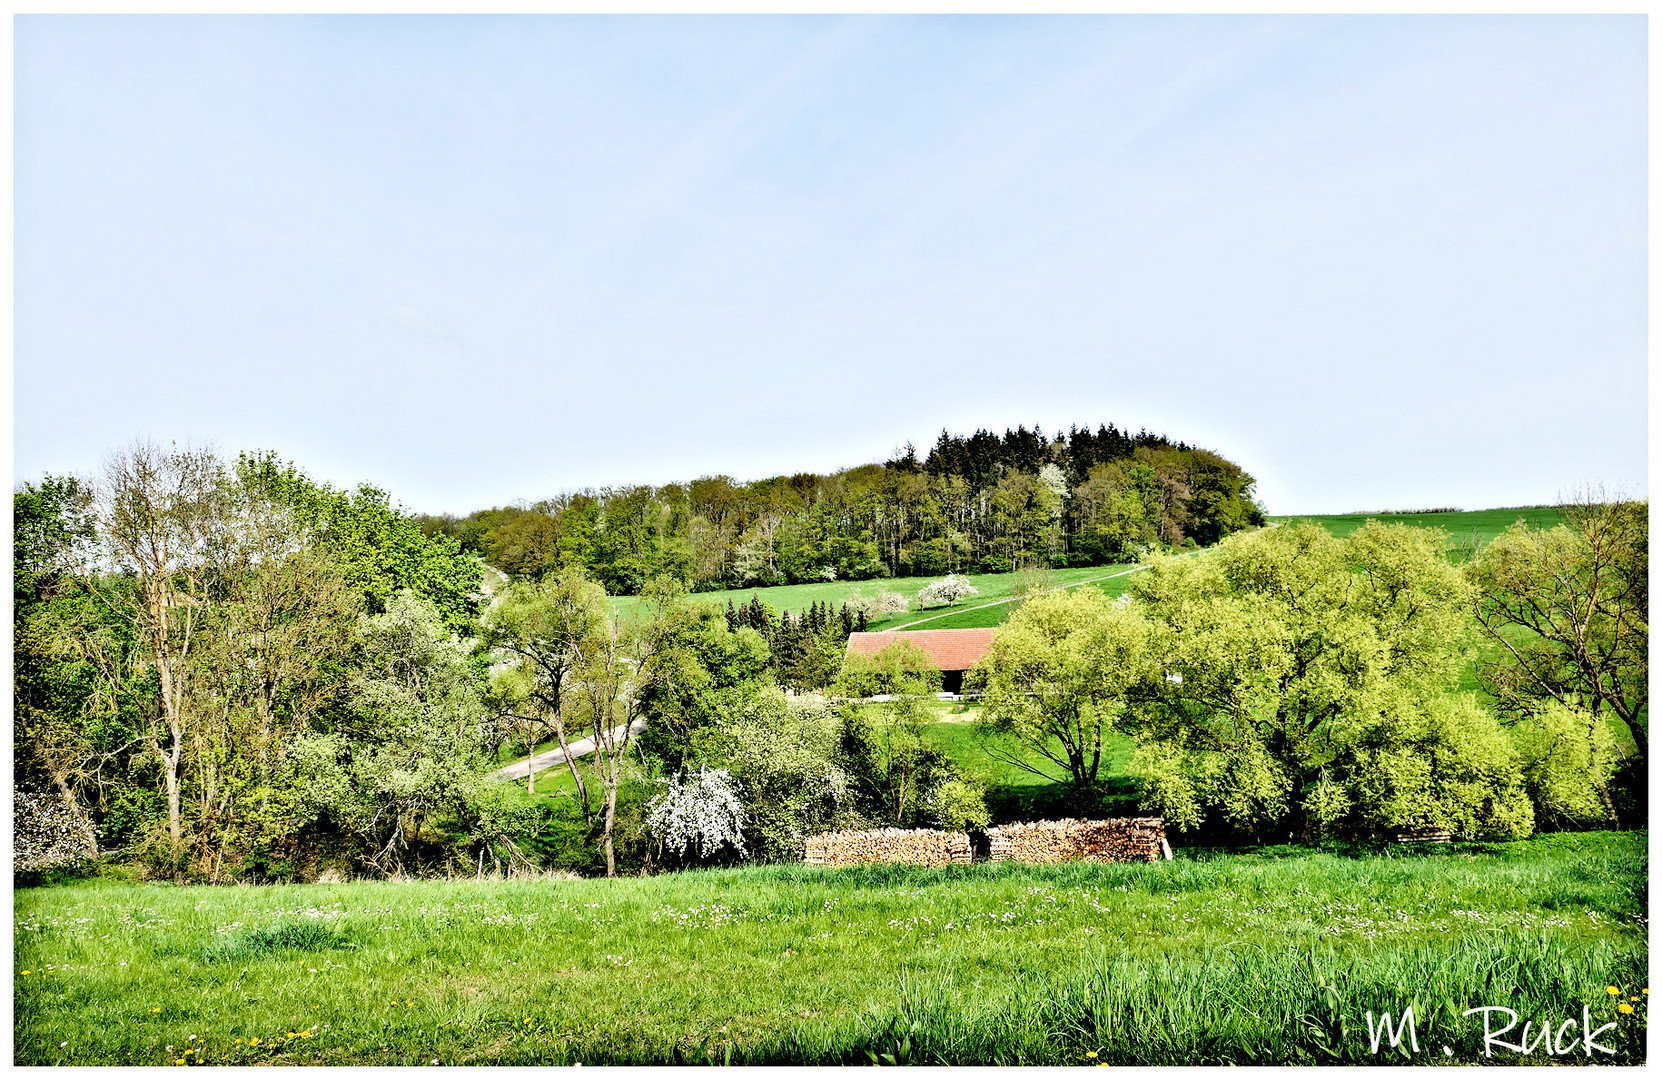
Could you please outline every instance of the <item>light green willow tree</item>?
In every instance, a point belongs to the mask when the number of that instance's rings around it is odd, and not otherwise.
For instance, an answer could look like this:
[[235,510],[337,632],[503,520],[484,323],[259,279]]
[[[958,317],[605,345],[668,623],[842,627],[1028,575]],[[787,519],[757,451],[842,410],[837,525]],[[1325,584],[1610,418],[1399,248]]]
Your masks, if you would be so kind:
[[998,631],[970,681],[984,686],[982,722],[993,733],[1010,736],[1049,763],[1035,766],[1025,754],[1002,749],[990,741],[987,753],[1048,779],[1083,789],[1096,784],[1102,766],[1106,735],[1120,726],[1133,691],[1149,683],[1154,664],[1149,651],[1149,628],[1140,610],[1112,602],[1099,590],[1086,588],[1041,594],[1027,601]]
[[1426,827],[1444,828],[1463,835],[1528,833],[1533,823],[1511,742],[1490,712],[1455,694],[1470,622],[1472,588],[1446,559],[1440,531],[1369,522],[1341,541],[1313,522],[1230,538],[1202,559],[1160,560],[1130,586],[1133,602],[1150,625],[1149,654],[1159,659],[1158,669],[1128,694],[1139,747],[1132,762],[1148,803],[1186,829],[1210,820],[1262,837]]

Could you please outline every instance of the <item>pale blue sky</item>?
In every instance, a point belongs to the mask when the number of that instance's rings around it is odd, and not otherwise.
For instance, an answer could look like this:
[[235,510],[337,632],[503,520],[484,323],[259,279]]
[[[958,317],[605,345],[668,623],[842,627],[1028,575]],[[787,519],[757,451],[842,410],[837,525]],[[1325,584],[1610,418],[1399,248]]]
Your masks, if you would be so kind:
[[1217,448],[1249,469],[1271,513],[1542,502],[1585,480],[1646,492],[1646,25],[1643,17],[493,18],[23,17],[15,20],[15,478],[88,471],[134,435],[276,450],[324,480],[376,482],[413,510],[458,512],[593,485],[824,470],[882,459],[908,438],[927,448],[939,430],[1117,421]]

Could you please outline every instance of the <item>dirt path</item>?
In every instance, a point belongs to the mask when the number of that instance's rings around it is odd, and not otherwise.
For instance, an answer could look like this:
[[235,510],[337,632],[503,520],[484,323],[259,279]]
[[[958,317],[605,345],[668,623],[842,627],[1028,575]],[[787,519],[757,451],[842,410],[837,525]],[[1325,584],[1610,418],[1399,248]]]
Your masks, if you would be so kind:
[[[533,767],[539,772],[554,765],[565,763],[568,757],[563,750],[554,749],[521,761],[498,770],[495,776],[507,779],[524,778]],[[572,757],[582,757],[594,751],[596,741],[590,737],[569,742]],[[637,734],[647,727],[646,720],[637,720],[628,726],[631,734]],[[623,736],[625,727],[620,725],[610,733],[610,738],[615,741]]]

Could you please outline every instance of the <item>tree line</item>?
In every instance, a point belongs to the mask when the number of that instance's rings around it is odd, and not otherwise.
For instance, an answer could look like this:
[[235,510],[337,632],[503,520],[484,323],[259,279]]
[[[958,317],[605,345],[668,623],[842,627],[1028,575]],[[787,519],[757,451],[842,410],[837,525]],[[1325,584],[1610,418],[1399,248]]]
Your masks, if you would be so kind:
[[[168,877],[217,881],[286,879],[328,869],[390,875],[558,867],[593,873],[745,858],[793,861],[812,832],[867,825],[973,828],[989,823],[988,786],[927,737],[938,674],[915,647],[844,659],[844,644],[866,616],[855,604],[778,613],[756,597],[717,609],[669,575],[648,579],[631,616],[619,616],[593,572],[575,562],[487,593],[480,558],[447,533],[426,531],[373,486],[337,491],[268,453],[227,460],[209,451],[135,443],[92,479],[48,476],[14,492],[14,804],[47,863],[93,840]],[[978,671],[987,748],[1046,776],[1083,808],[1104,791],[1107,740],[1129,736],[1137,799],[1181,829],[1236,837],[1362,836],[1432,827],[1471,837],[1645,820],[1648,614],[1646,504],[1592,498],[1566,508],[1556,529],[1512,528],[1459,565],[1438,531],[1371,523],[1342,540],[1311,524],[1230,537],[1204,558],[1157,557],[1117,602],[1091,587],[1030,595],[999,631]],[[595,750],[509,785],[494,775],[504,763],[587,739]],[[1471,654],[1482,693],[1459,682]]]
[[825,580],[1008,571],[1022,565],[1089,566],[1135,559],[1152,549],[1204,545],[1264,520],[1249,474],[1219,454],[1144,431],[1132,435],[1108,424],[1048,434],[1022,425],[999,436],[983,429],[966,438],[943,432],[921,462],[910,443],[893,459],[827,474],[801,473],[742,483],[721,475],[660,487],[638,485],[568,493],[531,504],[477,511],[464,517],[429,515],[419,519],[429,535],[446,535],[515,578],[540,579],[565,566],[579,566],[614,594],[635,594],[657,575],[686,580],[695,591]]
[[[115,851],[163,876],[210,881],[278,880],[333,867],[347,874],[457,873],[548,865],[599,873],[675,856],[642,830],[657,783],[703,763],[742,781],[754,853],[784,859],[820,825],[867,820],[888,798],[887,735],[784,692],[823,687],[837,679],[847,635],[867,625],[864,609],[815,603],[799,613],[777,611],[756,598],[724,610],[691,602],[682,582],[656,577],[644,589],[638,618],[618,618],[602,585],[576,565],[487,594],[483,564],[450,536],[424,531],[374,486],[338,491],[267,452],[224,459],[212,451],[138,443],[114,455],[96,478],[47,476],[14,492],[14,803],[28,847],[18,865],[36,869],[95,851]],[[523,798],[493,775],[504,762],[588,738],[596,748],[562,768],[562,799],[537,799],[534,771]]]

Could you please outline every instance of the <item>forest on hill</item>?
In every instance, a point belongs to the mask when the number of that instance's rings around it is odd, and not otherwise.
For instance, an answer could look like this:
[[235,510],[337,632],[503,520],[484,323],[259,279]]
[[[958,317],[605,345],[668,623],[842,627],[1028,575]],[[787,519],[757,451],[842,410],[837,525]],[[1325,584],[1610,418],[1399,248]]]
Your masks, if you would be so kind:
[[958,436],[944,431],[922,461],[910,442],[890,460],[823,474],[802,472],[743,483],[721,474],[663,486],[633,485],[569,492],[529,504],[418,518],[428,535],[444,534],[516,578],[541,579],[560,567],[578,566],[615,594],[633,594],[658,575],[686,581],[695,591],[822,581],[971,572],[998,573],[1024,565],[1089,566],[1135,560],[1154,547],[1204,545],[1265,520],[1250,474],[1220,454],[1142,430],[1134,435],[1104,423],[1047,435],[1040,427]]

